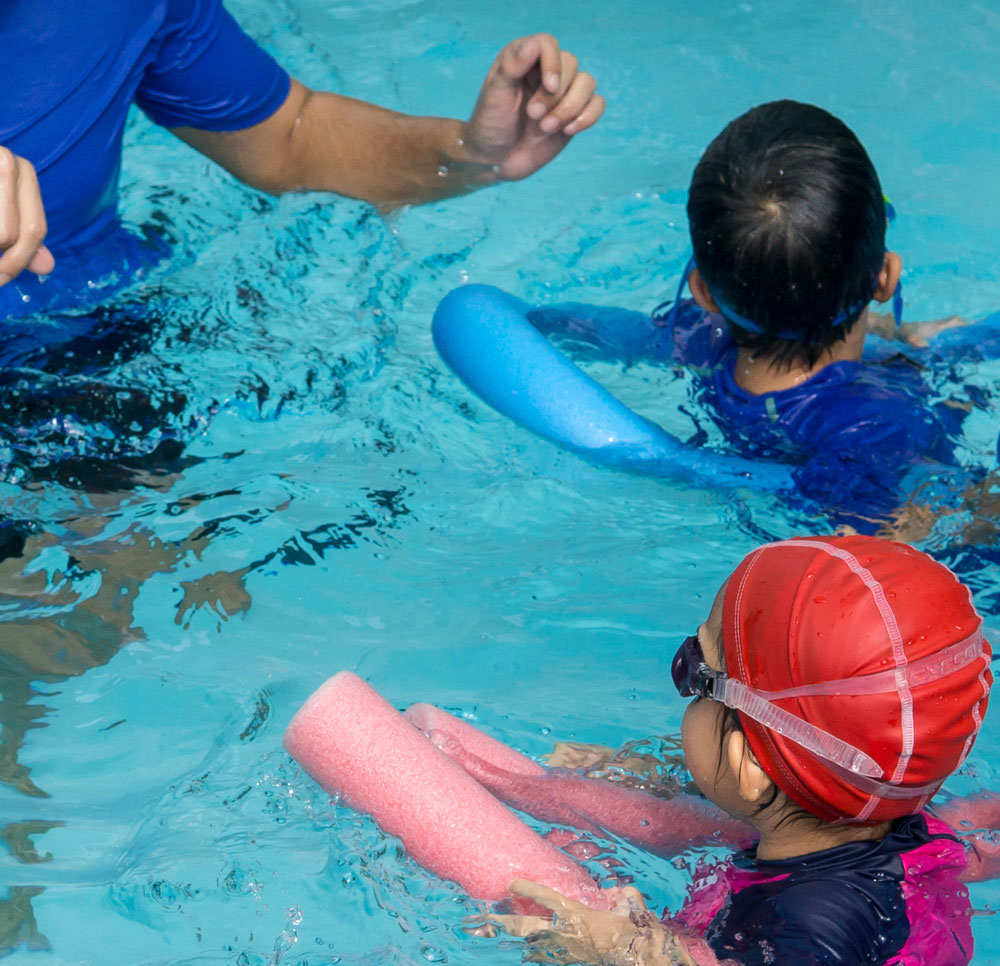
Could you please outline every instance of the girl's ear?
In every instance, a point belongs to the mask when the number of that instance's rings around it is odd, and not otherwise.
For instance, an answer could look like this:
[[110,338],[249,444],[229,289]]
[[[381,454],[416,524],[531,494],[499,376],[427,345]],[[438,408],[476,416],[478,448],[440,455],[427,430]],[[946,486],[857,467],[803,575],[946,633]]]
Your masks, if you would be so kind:
[[741,731],[735,730],[729,734],[727,745],[728,763],[736,782],[740,797],[749,803],[756,803],[773,788],[773,782],[760,766]]
[[693,268],[688,278],[688,283],[693,297],[698,305],[707,312],[718,314],[720,310],[718,305],[710,293],[708,287],[698,269]]
[[902,265],[900,256],[894,252],[887,251],[884,256],[882,269],[879,274],[873,300],[883,303],[891,299],[896,290],[900,278]]

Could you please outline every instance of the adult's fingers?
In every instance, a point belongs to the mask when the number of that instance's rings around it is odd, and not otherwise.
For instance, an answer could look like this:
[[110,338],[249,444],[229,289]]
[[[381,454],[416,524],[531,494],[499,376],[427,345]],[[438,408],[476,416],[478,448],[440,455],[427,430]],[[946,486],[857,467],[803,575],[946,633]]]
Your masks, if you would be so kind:
[[556,943],[552,946],[538,946],[530,949],[522,956],[522,961],[526,963],[534,963],[549,964],[549,966],[565,966],[581,962],[580,958],[575,956],[568,950]]
[[499,74],[510,83],[518,83],[533,69],[537,67],[543,88],[553,93],[559,89],[562,66],[558,41],[551,34],[540,33],[513,41],[505,47],[499,56],[497,66]]
[[545,83],[539,85],[532,93],[526,105],[526,111],[529,117],[537,120],[545,116],[565,95],[578,75],[578,58],[569,51],[558,51],[558,59],[559,69],[553,86]]
[[595,94],[578,117],[566,125],[563,129],[563,133],[567,135],[574,135],[592,126],[602,115],[607,105],[602,95]]
[[591,74],[584,72],[579,72],[557,102],[553,104],[539,123],[539,129],[546,133],[551,133],[561,129],[579,118],[595,94],[596,82]]
[[647,908],[644,898],[639,890],[633,886],[625,886],[617,889],[615,893],[615,903],[616,909],[621,908],[628,910],[633,910],[637,909],[644,910]]
[[29,271],[39,275],[48,275],[54,270],[55,264],[54,256],[46,246],[41,245],[29,262],[27,267]]
[[4,148],[0,148],[0,285],[5,284],[28,267],[43,274],[52,270],[54,263],[51,255],[42,243],[46,235],[47,227],[36,173],[31,163]]

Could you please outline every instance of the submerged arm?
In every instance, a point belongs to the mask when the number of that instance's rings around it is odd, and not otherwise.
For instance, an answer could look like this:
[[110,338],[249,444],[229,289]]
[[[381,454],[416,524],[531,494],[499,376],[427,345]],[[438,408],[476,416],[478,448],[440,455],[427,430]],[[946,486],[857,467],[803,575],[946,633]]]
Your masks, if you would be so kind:
[[546,822],[567,825],[598,835],[615,835],[655,854],[673,856],[693,846],[708,844],[741,847],[755,840],[756,834],[751,827],[732,818],[708,802],[690,795],[682,794],[670,799],[658,798],[642,791],[627,788],[614,782],[583,778],[566,771],[554,770],[543,776],[531,776],[506,771],[465,751],[457,741],[438,740],[439,747],[480,783],[508,805]]
[[967,866],[960,879],[967,882],[985,881],[1000,878],[1000,843],[997,839],[996,830],[1000,828],[1000,794],[988,791],[983,791],[966,797],[955,797],[943,802],[935,802],[931,809],[934,815],[952,827],[966,847]]

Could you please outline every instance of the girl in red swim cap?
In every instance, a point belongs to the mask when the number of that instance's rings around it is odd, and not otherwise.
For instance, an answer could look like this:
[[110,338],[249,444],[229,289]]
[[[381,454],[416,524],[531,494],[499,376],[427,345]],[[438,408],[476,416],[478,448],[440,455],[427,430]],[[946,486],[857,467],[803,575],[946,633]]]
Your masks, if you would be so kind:
[[965,848],[948,824],[924,810],[945,779],[964,762],[977,736],[989,700],[991,651],[968,591],[945,566],[909,546],[865,536],[800,538],[765,545],[748,555],[719,591],[707,620],[681,646],[671,668],[680,695],[694,699],[683,716],[682,735],[687,764],[700,792],[730,815],[754,827],[759,841],[713,868],[700,868],[678,917],[660,922],[633,888],[619,890],[615,912],[593,911],[535,883],[514,882],[511,889],[554,910],[554,921],[495,916],[514,934],[531,935],[545,961],[638,964],[680,963],[813,964],[964,966],[972,957],[969,899],[959,879],[984,877],[974,868],[969,876]]

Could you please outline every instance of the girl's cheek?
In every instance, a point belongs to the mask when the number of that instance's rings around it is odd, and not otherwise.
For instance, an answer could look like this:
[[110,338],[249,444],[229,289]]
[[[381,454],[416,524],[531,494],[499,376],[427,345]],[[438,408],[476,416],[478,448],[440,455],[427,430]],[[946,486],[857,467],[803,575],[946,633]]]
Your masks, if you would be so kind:
[[681,735],[685,761],[695,783],[702,792],[711,798],[711,788],[718,776],[720,759],[718,714],[722,707],[708,700],[698,700],[690,703],[686,709],[682,721]]

